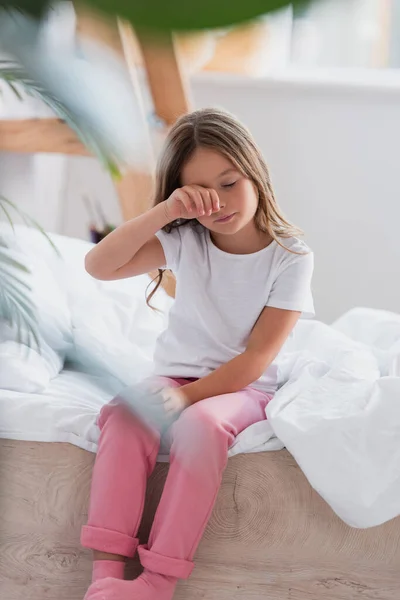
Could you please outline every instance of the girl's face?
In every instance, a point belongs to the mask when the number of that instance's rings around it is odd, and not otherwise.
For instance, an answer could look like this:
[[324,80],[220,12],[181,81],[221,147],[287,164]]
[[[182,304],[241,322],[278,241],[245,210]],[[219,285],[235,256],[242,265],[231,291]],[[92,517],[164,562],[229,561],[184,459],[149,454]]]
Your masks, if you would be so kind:
[[198,221],[205,227],[211,231],[220,234],[235,234],[254,221],[254,217],[258,206],[258,195],[255,187],[251,181],[240,173],[228,159],[214,150],[200,147],[196,149],[183,168],[181,175],[181,185],[196,185],[217,190],[220,202],[220,210],[210,216],[199,217]]

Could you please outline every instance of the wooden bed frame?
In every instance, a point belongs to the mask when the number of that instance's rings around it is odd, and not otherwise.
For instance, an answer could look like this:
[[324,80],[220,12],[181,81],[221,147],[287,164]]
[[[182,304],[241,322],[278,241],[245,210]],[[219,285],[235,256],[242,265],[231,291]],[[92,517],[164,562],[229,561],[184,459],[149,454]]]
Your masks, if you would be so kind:
[[[355,530],[345,525],[311,487],[288,451],[237,456],[229,461],[214,512],[196,556],[196,568],[191,578],[179,585],[175,600],[362,600],[397,600],[400,596],[400,517],[372,530]],[[82,600],[91,580],[91,552],[81,547],[79,540],[81,526],[86,523],[91,476],[95,455],[68,444],[44,443],[0,440],[0,600]],[[122,51],[129,65],[135,86],[135,51],[141,49],[157,114],[170,126],[180,114],[190,110],[190,105],[172,39],[161,49],[151,41],[136,38],[128,25],[121,23],[112,31],[91,16],[81,15],[79,27],[91,34],[95,33]],[[86,151],[70,130],[58,119],[0,122],[0,150],[15,152],[55,152],[86,155]],[[129,219],[145,209],[151,183],[152,164],[147,172],[130,172],[118,186],[123,218]],[[140,537],[145,541],[169,465],[159,463],[149,483],[148,496]],[[140,567],[136,561],[128,564],[128,576],[132,577]],[[169,279],[166,290],[173,296],[173,280]]]
[[[312,488],[287,451],[237,456],[229,460],[214,512],[196,556],[196,567],[190,579],[179,584],[175,600],[398,600],[400,585],[400,518],[379,527],[366,530],[354,530],[345,525]],[[86,523],[91,476],[95,455],[71,445],[1,440],[0,448],[0,598],[7,600],[83,600],[91,578],[91,552],[81,547],[79,541],[81,526]],[[146,540],[168,467],[161,462],[150,479],[145,514],[140,533],[141,541]],[[127,577],[132,577],[140,568],[136,561],[128,565]]]

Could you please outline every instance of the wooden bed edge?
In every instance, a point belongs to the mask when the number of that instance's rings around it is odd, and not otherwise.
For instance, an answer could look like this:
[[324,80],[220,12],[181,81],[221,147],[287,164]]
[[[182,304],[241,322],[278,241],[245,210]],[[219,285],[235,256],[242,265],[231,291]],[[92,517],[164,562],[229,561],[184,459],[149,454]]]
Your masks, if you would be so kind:
[[[398,599],[398,574],[400,566],[400,517],[378,527],[365,530],[352,529],[343,523],[320,496],[314,491],[294,459],[286,450],[251,454],[242,454],[229,459],[214,511],[195,557],[196,568],[192,577],[179,585],[175,600],[203,597],[213,600],[263,600],[268,597],[281,600],[292,597],[292,590],[296,590],[296,599],[353,600],[363,595],[380,600]],[[43,600],[81,600],[89,586],[92,560],[91,552],[80,545],[81,526],[86,524],[94,454],[67,443],[26,442],[0,439],[0,506],[0,573],[2,596],[8,600]],[[167,463],[158,463],[149,481],[145,512],[139,536],[144,543],[147,539],[168,469]],[[137,561],[128,567],[132,574],[138,567]]]

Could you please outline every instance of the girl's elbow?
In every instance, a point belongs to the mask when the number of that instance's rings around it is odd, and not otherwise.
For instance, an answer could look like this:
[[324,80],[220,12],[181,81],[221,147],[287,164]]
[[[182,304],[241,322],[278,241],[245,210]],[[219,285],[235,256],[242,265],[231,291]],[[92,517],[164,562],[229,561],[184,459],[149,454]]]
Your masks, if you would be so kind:
[[93,250],[91,250],[85,255],[84,264],[86,272],[94,278],[100,280],[105,279],[104,274],[101,269],[98,261],[96,257],[97,256],[93,254]]

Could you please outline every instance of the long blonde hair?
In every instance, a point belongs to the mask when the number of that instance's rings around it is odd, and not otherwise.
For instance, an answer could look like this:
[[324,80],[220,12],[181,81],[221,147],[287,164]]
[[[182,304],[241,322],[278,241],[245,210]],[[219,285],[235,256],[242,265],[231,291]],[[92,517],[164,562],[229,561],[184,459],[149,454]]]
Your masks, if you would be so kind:
[[[175,189],[181,187],[181,173],[184,166],[197,147],[207,148],[218,152],[230,160],[243,175],[253,182],[257,190],[259,200],[254,220],[260,230],[269,234],[282,247],[280,239],[302,235],[302,231],[288,221],[283,214],[276,201],[272,186],[268,168],[260,150],[248,129],[229,113],[218,109],[209,108],[195,111],[179,118],[169,132],[157,164],[155,193],[153,202],[154,206],[168,199]],[[167,225],[164,230],[169,233],[173,228],[192,225],[197,220],[176,221]],[[158,276],[152,281],[157,283],[146,300],[148,304],[162,282],[164,270],[159,270]]]

